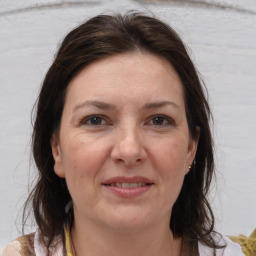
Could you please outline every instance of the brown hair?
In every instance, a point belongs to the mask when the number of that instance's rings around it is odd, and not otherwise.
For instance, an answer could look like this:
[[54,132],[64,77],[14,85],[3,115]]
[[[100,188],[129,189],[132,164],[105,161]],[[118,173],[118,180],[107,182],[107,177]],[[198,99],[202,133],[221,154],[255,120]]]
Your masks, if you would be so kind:
[[181,39],[171,27],[156,18],[137,13],[130,12],[124,15],[119,14],[113,15],[100,15],[90,19],[70,32],[63,41],[52,64],[45,77],[38,100],[36,116],[33,133],[33,156],[39,172],[38,179],[26,202],[24,212],[24,222],[26,210],[32,202],[34,216],[42,235],[48,238],[48,246],[51,244],[53,237],[62,233],[64,223],[73,221],[73,213],[67,215],[64,208],[71,199],[65,180],[58,177],[53,170],[54,162],[51,149],[51,141],[53,134],[57,131],[60,124],[67,88],[71,79],[82,69],[89,64],[104,57],[124,53],[138,51],[144,51],[164,57],[175,69],[179,75],[183,85],[187,120],[191,136],[196,139],[198,135],[197,127],[200,127],[200,137],[194,165],[186,176],[179,196],[173,207],[170,226],[174,236],[179,237],[185,236],[200,241],[213,248],[217,248],[212,236],[214,232],[214,216],[206,196],[209,190],[214,170],[213,148],[211,132],[209,126],[211,114],[198,73],[191,60]]

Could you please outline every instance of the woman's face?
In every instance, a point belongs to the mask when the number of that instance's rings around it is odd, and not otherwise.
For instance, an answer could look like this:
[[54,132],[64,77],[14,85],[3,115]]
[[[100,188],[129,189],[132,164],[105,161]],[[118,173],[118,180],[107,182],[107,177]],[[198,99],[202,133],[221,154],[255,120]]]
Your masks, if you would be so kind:
[[68,89],[59,131],[52,139],[52,149],[55,162],[54,170],[58,176],[65,178],[73,200],[75,219],[76,223],[80,221],[102,227],[128,231],[161,225],[168,225],[173,205],[177,198],[182,186],[184,177],[188,171],[196,152],[197,142],[190,138],[186,117],[183,90],[181,82],[173,67],[163,58],[147,53],[131,53],[112,56],[93,63],[83,69],[70,83]]

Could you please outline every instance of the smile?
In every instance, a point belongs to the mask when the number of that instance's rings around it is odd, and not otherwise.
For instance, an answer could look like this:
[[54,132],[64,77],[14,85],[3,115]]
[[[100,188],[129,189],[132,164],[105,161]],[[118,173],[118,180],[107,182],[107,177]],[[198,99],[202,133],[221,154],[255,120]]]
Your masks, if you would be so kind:
[[149,184],[146,183],[113,183],[109,184],[109,186],[123,188],[135,188],[145,186]]
[[113,195],[124,198],[131,198],[138,197],[150,190],[150,189],[154,184],[150,179],[143,177],[139,177],[135,176],[137,177],[115,177],[107,180],[102,183],[103,186],[109,190]]

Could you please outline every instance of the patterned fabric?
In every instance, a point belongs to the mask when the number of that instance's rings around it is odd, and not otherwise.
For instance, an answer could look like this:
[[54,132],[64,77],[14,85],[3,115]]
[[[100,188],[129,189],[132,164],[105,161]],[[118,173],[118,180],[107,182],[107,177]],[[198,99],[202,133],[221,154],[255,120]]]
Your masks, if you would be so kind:
[[241,245],[242,250],[246,256],[256,256],[256,228],[249,237],[243,236],[245,235],[233,236],[229,236],[229,238],[233,241]]
[[63,245],[62,241],[60,237],[56,237],[53,242],[51,247],[48,249],[45,245],[41,240],[40,237],[39,232],[38,232],[27,235],[18,238],[7,246],[4,251],[2,256],[67,256],[65,247],[63,247]]
[[8,246],[4,251],[3,254],[3,256],[36,256],[34,248],[34,239],[35,233],[31,233],[33,234],[26,235],[18,238],[10,244]]
[[[223,237],[218,243],[220,245],[226,245],[226,247],[222,249],[217,249],[216,252],[216,256],[244,256],[243,252],[242,252],[241,248],[237,243],[233,242],[228,238],[227,237]],[[199,255],[202,256],[213,256],[214,254],[213,249],[210,248],[200,242],[198,244],[199,251]]]

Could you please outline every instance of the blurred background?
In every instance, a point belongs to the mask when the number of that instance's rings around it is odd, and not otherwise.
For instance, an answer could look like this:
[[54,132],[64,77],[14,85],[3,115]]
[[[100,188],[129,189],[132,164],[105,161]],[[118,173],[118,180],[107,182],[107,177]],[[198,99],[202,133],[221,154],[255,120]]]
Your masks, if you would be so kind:
[[155,16],[169,23],[180,35],[188,46],[190,54],[205,81],[209,94],[209,99],[214,115],[213,134],[214,132],[217,178],[210,195],[216,217],[217,230],[226,235],[236,235],[240,234],[249,235],[256,226],[256,167],[256,70],[256,0],[197,0],[177,1],[165,0],[71,0],[67,1],[55,0],[0,0],[0,249],[21,234],[21,226],[22,208],[29,189],[29,184],[35,175],[35,170],[30,152],[30,145],[32,108],[37,97],[41,83],[59,45],[66,33],[88,18],[101,13],[124,12],[132,9],[155,14]]

